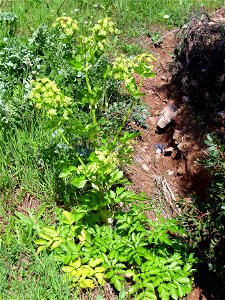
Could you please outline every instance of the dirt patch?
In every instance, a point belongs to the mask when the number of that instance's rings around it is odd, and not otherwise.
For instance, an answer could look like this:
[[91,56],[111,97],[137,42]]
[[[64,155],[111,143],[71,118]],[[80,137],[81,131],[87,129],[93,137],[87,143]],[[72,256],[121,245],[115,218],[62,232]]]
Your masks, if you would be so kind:
[[[212,118],[206,120],[203,116],[207,115],[199,112],[202,107],[196,108],[195,102],[189,101],[190,97],[190,93],[193,93],[192,85],[185,86],[188,91],[182,88],[181,81],[177,79],[182,72],[174,74],[174,62],[171,73],[171,67],[178,42],[177,31],[166,33],[160,47],[155,47],[152,43],[151,38],[146,37],[142,37],[139,43],[149,49],[152,54],[158,59],[154,64],[154,69],[157,75],[153,78],[147,79],[143,82],[142,90],[145,94],[143,101],[149,105],[151,116],[146,120],[150,128],[145,129],[139,128],[142,134],[142,139],[135,145],[135,163],[127,170],[132,181],[134,189],[138,192],[145,192],[149,195],[157,194],[155,187],[155,175],[165,177],[177,199],[179,196],[186,197],[191,193],[203,198],[210,179],[198,161],[206,156],[204,141],[207,133],[211,132],[220,133],[221,137],[225,133],[224,128],[224,121],[216,113],[218,106],[222,104],[223,96],[220,88],[216,92],[214,84],[212,87],[212,92],[218,101],[213,110],[209,109],[209,113],[214,114]],[[208,40],[209,34],[212,38],[208,41],[209,47],[206,51],[208,56],[213,55],[213,59],[218,57],[218,53],[211,50],[220,48],[222,54],[225,54],[223,46],[224,42],[223,33],[219,34],[218,30],[222,28],[222,18],[225,13],[223,10],[215,18],[221,21],[218,23],[207,19],[207,25],[205,19],[200,19],[200,23],[192,22],[187,26],[194,36],[193,39],[192,51],[203,51],[203,49],[193,45],[202,41],[199,36],[205,30],[206,37],[204,43]],[[178,110],[176,115],[170,123],[163,129],[157,130],[157,123],[164,108],[170,104],[176,104]],[[200,87],[198,97],[208,95],[210,83],[214,73],[210,75],[206,82],[207,86],[203,92],[203,78],[198,83]],[[190,72],[187,71],[184,66],[182,78],[194,73],[194,66],[190,64]],[[198,34],[193,32],[195,25],[199,30]],[[179,57],[186,58],[186,51]],[[195,42],[195,34],[198,38]],[[211,66],[211,60],[207,65]],[[215,38],[212,37],[214,31]],[[220,68],[218,72],[222,72]],[[158,148],[162,148],[160,152]],[[196,65],[197,68],[201,67]],[[224,82],[218,84],[224,84]]]

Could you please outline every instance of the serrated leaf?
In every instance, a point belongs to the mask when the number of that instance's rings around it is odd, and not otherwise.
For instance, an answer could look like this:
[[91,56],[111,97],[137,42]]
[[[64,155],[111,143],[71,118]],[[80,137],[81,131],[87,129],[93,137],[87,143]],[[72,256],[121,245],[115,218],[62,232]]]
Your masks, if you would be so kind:
[[179,298],[177,289],[173,286],[172,286],[170,290],[170,294],[173,299],[176,300]]
[[179,298],[181,298],[186,294],[185,291],[184,292],[181,285],[178,285],[178,294]]
[[153,282],[154,287],[155,287],[159,286],[162,281],[162,279],[160,278],[156,278]]
[[94,284],[93,280],[89,279],[85,279],[82,281],[80,281],[80,287],[83,288],[88,288],[93,289],[94,288]]
[[100,285],[104,286],[103,285],[105,284],[104,275],[103,273],[95,273],[95,276]]
[[95,268],[95,267],[103,262],[103,259],[102,258],[98,258],[94,260],[92,257],[89,262],[89,266],[93,267],[91,268]]
[[159,293],[161,299],[165,300],[169,300],[169,296],[167,291],[165,289],[161,289],[163,290]]
[[37,250],[37,254],[38,254],[47,247],[44,245],[41,246],[39,246]]
[[85,177],[74,177],[71,181],[70,183],[74,186],[78,188],[84,188],[85,184],[86,186],[87,179],[86,181]]
[[175,279],[180,283],[184,283],[183,284],[189,283],[190,279],[186,277],[180,277]]
[[105,268],[103,267],[96,267],[95,270],[96,273],[101,273],[105,271]]
[[38,245],[45,245],[46,244],[46,240],[40,239],[39,239],[35,241],[35,244]]
[[121,281],[125,279],[124,278],[120,276],[116,275],[114,275],[111,279],[111,281],[114,285],[117,290],[120,291],[121,291],[122,287],[123,287]]
[[187,263],[183,266],[185,267],[182,269],[186,272],[188,272],[190,269],[191,271],[192,265]]
[[41,233],[39,233],[39,236],[43,239],[48,241],[52,241],[52,237],[51,237],[48,235]]
[[51,246],[51,250],[53,250],[59,247],[62,242],[61,238],[60,240],[54,242]]
[[131,295],[137,292],[139,288],[139,286],[138,285],[134,285],[129,289],[128,293]]
[[81,259],[79,258],[74,262],[70,263],[70,266],[76,269],[80,268],[81,264]]
[[155,290],[154,285],[150,282],[145,282],[144,280],[143,284],[145,288],[146,287],[148,290],[153,291]]
[[49,226],[47,226],[42,229],[43,230],[45,234],[49,235],[51,237],[57,237],[59,235],[57,231],[53,228]]
[[69,223],[71,226],[74,222],[74,219],[73,214],[67,211],[63,211],[62,213],[66,219]]

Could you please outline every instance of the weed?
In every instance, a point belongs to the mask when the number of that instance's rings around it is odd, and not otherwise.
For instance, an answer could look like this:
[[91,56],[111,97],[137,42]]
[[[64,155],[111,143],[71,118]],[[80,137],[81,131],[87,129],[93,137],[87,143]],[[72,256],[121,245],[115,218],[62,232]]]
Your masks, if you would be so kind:
[[225,267],[224,258],[224,220],[225,212],[224,214],[225,206],[224,185],[225,181],[224,174],[225,174],[224,145],[219,143],[215,136],[208,135],[205,142],[208,147],[208,156],[203,162],[204,166],[210,171],[212,178],[212,183],[208,190],[208,197],[202,205],[198,204],[198,202],[193,199],[193,203],[190,207],[185,209],[181,219],[186,229],[190,234],[192,246],[199,255],[200,259],[207,262],[209,270],[215,272],[220,278],[224,278],[224,265]]

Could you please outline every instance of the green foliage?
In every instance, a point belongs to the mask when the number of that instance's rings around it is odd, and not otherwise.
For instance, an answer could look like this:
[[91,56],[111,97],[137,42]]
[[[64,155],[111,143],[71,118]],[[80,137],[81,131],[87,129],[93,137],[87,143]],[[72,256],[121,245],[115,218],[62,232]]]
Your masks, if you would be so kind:
[[192,275],[194,270],[192,266],[195,261],[192,254],[188,254],[187,250],[183,244],[183,237],[185,233],[179,226],[175,220],[164,219],[159,217],[153,222],[147,219],[142,209],[136,205],[132,205],[128,212],[115,211],[113,226],[109,225],[88,225],[85,212],[75,208],[72,212],[58,210],[56,224],[35,229],[40,238],[35,242],[39,246],[38,252],[43,251],[45,248],[55,259],[63,264],[62,269],[71,282],[71,287],[89,288],[93,288],[97,282],[102,285],[106,279],[120,292],[125,288],[129,294],[134,295],[135,299],[156,299],[158,294],[161,299],[168,299],[171,297],[175,299],[181,298],[190,292],[192,287]]
[[183,215],[181,219],[186,229],[190,234],[192,241],[192,247],[195,249],[201,249],[201,253],[200,258],[207,262],[209,270],[217,273],[221,278],[224,276],[225,268],[224,253],[225,207],[225,197],[224,193],[225,185],[225,168],[224,145],[220,143],[215,136],[207,135],[207,139],[205,142],[208,147],[207,150],[208,154],[206,158],[203,162],[203,165],[209,170],[211,177],[211,184],[208,189],[208,197],[202,205],[198,203],[197,199],[192,199],[196,201],[190,206],[183,210]]
[[3,29],[3,33],[6,35],[7,35],[11,36],[15,34],[17,26],[17,15],[15,13],[9,12],[0,12],[0,24]]
[[[129,183],[120,167],[131,160],[132,146],[131,140],[137,134],[124,131],[127,124],[131,119],[133,111],[139,101],[141,85],[145,77],[151,77],[155,75],[151,64],[154,58],[150,53],[142,53],[129,58],[123,55],[107,58],[113,36],[119,33],[110,18],[104,18],[95,23],[91,22],[84,33],[84,24],[79,24],[73,18],[62,16],[55,19],[51,26],[41,26],[33,34],[31,40],[6,38],[2,40],[0,55],[1,112],[1,120],[0,137],[2,146],[0,159],[2,174],[0,182],[2,191],[15,187],[39,192],[39,197],[53,198],[68,206],[68,209],[54,208],[50,218],[47,212],[43,218],[44,207],[41,207],[36,216],[32,213],[25,215],[19,212],[15,213],[16,217],[5,229],[2,240],[5,249],[24,244],[31,249],[35,267],[38,262],[46,262],[49,257],[50,266],[46,263],[46,270],[50,268],[59,275],[56,282],[50,281],[46,290],[40,289],[40,297],[54,298],[56,291],[66,299],[70,294],[68,286],[75,289],[90,288],[110,282],[120,294],[120,299],[125,299],[126,291],[138,299],[154,299],[158,296],[163,299],[183,297],[191,290],[194,259],[183,243],[184,233],[175,220],[164,219],[157,216],[155,221],[148,220],[145,214],[147,198],[143,195],[137,195],[127,188]],[[122,107],[116,123],[110,113],[115,106]],[[35,10],[41,1],[29,2]],[[140,124],[144,118],[138,118],[140,111],[136,110],[136,119]],[[138,74],[141,83],[136,83],[134,73]],[[82,1],[82,6],[88,6],[90,2]],[[37,278],[46,275],[41,270]],[[34,242],[38,249],[34,254]],[[65,286],[65,290],[61,290],[59,286]],[[2,267],[6,275],[6,267]]]
[[24,297],[27,299],[57,299],[59,295],[68,300],[77,295],[69,287],[69,282],[65,281],[65,278],[59,267],[58,263],[47,254],[48,253],[43,252],[38,257],[35,253],[36,251],[34,242],[37,237],[35,230],[42,227],[44,223],[40,218],[41,216],[45,215],[45,222],[49,222],[49,218],[47,217],[47,213],[42,211],[46,208],[43,206],[35,215],[31,213],[27,216],[21,213],[17,212],[18,217],[14,217],[13,212],[14,211],[10,205],[10,196],[7,204],[1,200],[1,207],[0,216],[1,220],[0,233],[0,250],[1,254],[0,261],[0,294],[2,298],[8,300],[13,299],[18,300]]
[[[159,1],[145,0],[122,0],[118,1],[106,0],[82,0],[74,2],[73,0],[61,1],[63,0],[53,0],[49,1],[39,0],[32,1],[24,0],[18,1],[2,1],[1,9],[5,11],[11,11],[18,15],[18,26],[19,32],[29,33],[39,26],[43,23],[51,24],[55,19],[63,13],[76,19],[90,23],[95,22],[97,18],[103,18],[106,14],[112,17],[115,22],[119,25],[119,29],[122,30],[124,36],[143,36],[145,32],[149,32],[149,26],[161,24],[165,26],[177,25],[180,26],[188,20],[192,14],[203,8],[208,12],[218,8],[224,5],[223,0],[203,0],[199,1],[191,0],[163,0]],[[163,18],[166,14],[170,18]],[[83,25],[85,31],[86,24]]]
[[91,259],[87,265],[81,264],[81,260],[80,257],[77,261],[73,262],[72,262],[67,266],[62,267],[62,269],[67,275],[72,282],[72,283],[71,287],[75,287],[77,286],[81,288],[94,288],[94,282],[92,278],[95,277],[95,279],[100,285],[104,285],[105,284],[103,271],[104,273],[105,269],[105,268],[101,266],[98,265],[102,263],[102,259],[97,259],[95,260]]

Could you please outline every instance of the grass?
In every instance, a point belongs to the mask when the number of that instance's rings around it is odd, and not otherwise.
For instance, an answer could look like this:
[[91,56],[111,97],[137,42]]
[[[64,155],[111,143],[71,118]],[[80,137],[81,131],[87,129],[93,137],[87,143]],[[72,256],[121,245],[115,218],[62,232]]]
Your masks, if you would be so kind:
[[203,0],[199,1],[193,0],[120,0],[115,1],[111,0],[82,0],[78,1],[70,0],[25,0],[15,1],[17,0],[7,1],[3,0],[0,9],[3,11],[10,11],[15,13],[18,17],[18,32],[26,33],[30,33],[42,23],[51,23],[57,16],[64,13],[80,21],[85,20],[91,21],[97,18],[103,17],[107,15],[116,21],[117,25],[122,32],[123,36],[129,37],[132,36],[144,35],[150,30],[152,25],[162,25],[168,27],[179,26],[188,21],[190,15],[195,13],[201,9],[209,12],[218,8],[224,5],[224,0]]
[[61,299],[70,299],[73,297],[70,291],[68,283],[64,279],[55,261],[52,259],[45,253],[39,256],[35,254],[36,249],[35,248],[32,236],[28,231],[20,225],[17,219],[13,214],[13,210],[8,208],[4,211],[5,203],[1,203],[1,209],[0,216],[2,225],[0,231],[1,235],[0,244],[0,299],[13,300],[21,300],[22,298],[35,300],[48,299],[59,299],[59,294]]
[[46,199],[50,199],[53,193],[52,189],[53,177],[54,171],[48,167],[43,165],[43,162],[38,149],[44,148],[49,142],[49,136],[42,122],[39,122],[39,125],[33,124],[29,129],[25,126],[22,128],[17,128],[9,134],[0,132],[0,136],[1,144],[5,146],[0,148],[1,164],[0,190],[1,189],[5,191],[10,189],[12,190],[18,187],[34,194],[42,195],[46,195]]

